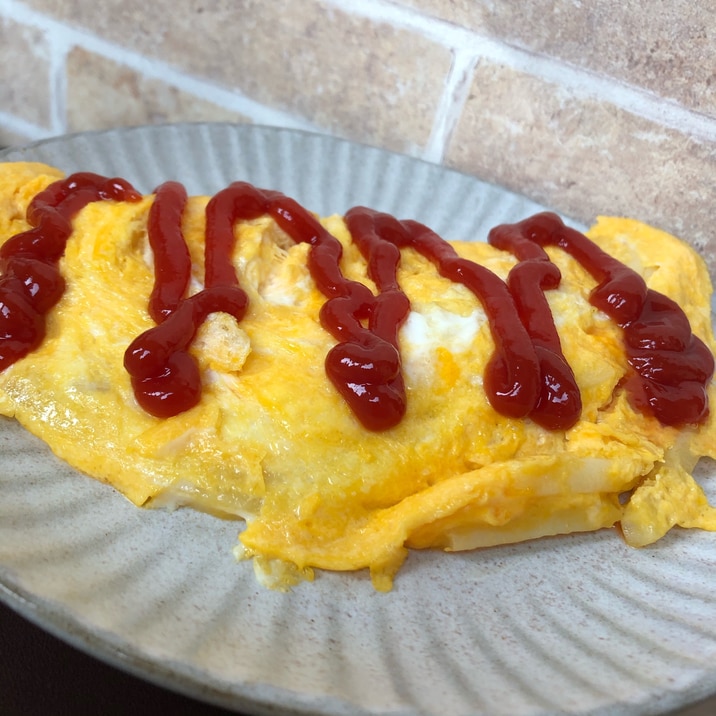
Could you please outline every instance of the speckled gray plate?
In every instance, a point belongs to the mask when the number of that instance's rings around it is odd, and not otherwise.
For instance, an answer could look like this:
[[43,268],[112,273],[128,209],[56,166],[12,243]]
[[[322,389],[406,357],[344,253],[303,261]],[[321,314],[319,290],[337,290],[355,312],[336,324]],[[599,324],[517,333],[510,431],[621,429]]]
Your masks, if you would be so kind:
[[[250,564],[236,564],[230,554],[239,525],[184,510],[172,514],[138,510],[112,490],[68,469],[11,420],[0,423],[0,598],[45,628],[102,659],[161,684],[223,706],[257,713],[434,716],[572,714],[643,714],[667,711],[716,691],[716,534],[675,531],[651,549],[632,551],[612,532],[559,538],[469,554],[412,554],[389,595],[375,593],[366,574],[326,574],[288,594],[273,593],[256,586]],[[502,189],[426,163],[326,137],[269,128],[206,124],[139,128],[72,136],[3,153],[2,160],[40,160],[69,171],[88,170],[125,177],[146,192],[165,179],[184,180],[190,193],[213,193],[237,178],[284,191],[322,214],[342,212],[357,202],[425,222],[448,238],[481,240],[493,224],[520,219],[541,207]],[[713,501],[716,490],[714,464],[704,463],[699,470]]]

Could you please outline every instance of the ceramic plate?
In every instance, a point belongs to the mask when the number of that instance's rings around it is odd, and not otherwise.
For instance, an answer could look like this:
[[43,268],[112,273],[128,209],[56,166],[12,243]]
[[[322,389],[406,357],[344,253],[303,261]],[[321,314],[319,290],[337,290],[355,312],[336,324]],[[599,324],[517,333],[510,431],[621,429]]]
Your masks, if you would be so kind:
[[[239,525],[186,510],[169,513],[138,510],[111,489],[67,468],[11,420],[0,423],[0,598],[42,626],[101,659],[173,689],[230,708],[256,713],[433,716],[573,714],[644,714],[665,711],[716,692],[716,534],[674,531],[650,549],[633,551],[612,531],[556,538],[468,554],[412,553],[390,594],[374,593],[367,574],[325,574],[285,595],[257,587],[250,563],[235,564],[231,551]],[[190,193],[214,193],[238,178],[285,192],[321,214],[341,212],[358,203],[425,222],[447,238],[483,240],[492,224],[521,219],[542,207],[498,187],[423,162],[323,136],[259,127],[203,124],[137,128],[71,136],[5,152],[2,160],[43,160],[67,171],[86,170],[125,177],[146,193],[168,178],[184,181]],[[712,500],[716,497],[716,469],[708,462],[699,469]]]

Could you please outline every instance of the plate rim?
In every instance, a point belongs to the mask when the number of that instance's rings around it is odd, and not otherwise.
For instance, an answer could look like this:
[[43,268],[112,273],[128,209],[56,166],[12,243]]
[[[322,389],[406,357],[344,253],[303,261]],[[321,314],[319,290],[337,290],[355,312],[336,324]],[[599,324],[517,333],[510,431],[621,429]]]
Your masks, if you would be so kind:
[[[280,702],[261,699],[255,696],[246,698],[237,693],[223,694],[209,689],[195,676],[146,658],[139,652],[132,653],[132,644],[121,647],[104,638],[99,637],[76,615],[62,613],[62,607],[33,594],[24,594],[24,590],[5,575],[0,564],[0,600],[29,621],[76,648],[114,667],[171,690],[227,709],[251,709],[261,713],[275,713],[278,707],[286,714],[329,713],[362,714],[352,703],[347,711],[332,703],[326,706],[331,710],[314,711],[320,704],[298,708],[287,698]],[[169,128],[173,130],[220,127],[241,133],[276,133],[307,136],[320,140],[369,150],[434,167],[440,171],[460,176],[472,182],[492,186],[518,196],[524,195],[448,166],[367,144],[310,130],[266,125],[228,122],[205,122],[199,121],[129,126],[76,132],[39,139],[24,145],[7,147],[0,151],[0,162],[8,161],[7,157],[15,153],[31,153],[35,150],[53,144],[62,144],[82,138],[100,142],[107,137],[142,132],[162,132]],[[675,705],[684,706],[699,699],[716,693],[716,668],[709,678],[705,677],[699,687],[693,688],[688,700]],[[284,689],[271,684],[273,691]],[[11,161],[36,161],[29,158]]]

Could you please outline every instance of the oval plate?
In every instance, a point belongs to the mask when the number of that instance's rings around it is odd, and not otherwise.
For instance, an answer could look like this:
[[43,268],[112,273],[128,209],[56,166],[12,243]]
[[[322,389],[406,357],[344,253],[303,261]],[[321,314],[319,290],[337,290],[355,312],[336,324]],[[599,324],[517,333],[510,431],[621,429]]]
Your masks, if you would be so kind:
[[[267,591],[256,585],[250,563],[235,564],[231,552],[240,525],[186,510],[169,513],[137,509],[111,489],[69,469],[11,420],[0,422],[0,599],[44,628],[101,659],[167,687],[222,706],[256,713],[432,716],[574,714],[643,714],[669,710],[716,692],[716,535],[675,530],[652,548],[636,551],[626,547],[614,531],[562,537],[468,554],[412,553],[389,594],[374,593],[367,574],[325,574],[287,594]],[[145,193],[167,179],[183,180],[190,194],[210,194],[239,179],[288,194],[322,215],[342,212],[359,203],[423,222],[450,239],[483,240],[493,224],[518,220],[544,208],[496,186],[418,160],[332,138],[290,130],[222,124],[191,124],[132,128],[53,139],[0,154],[3,161],[31,160],[50,163],[68,172],[84,170],[125,177]],[[714,500],[715,464],[706,461],[698,469]]]

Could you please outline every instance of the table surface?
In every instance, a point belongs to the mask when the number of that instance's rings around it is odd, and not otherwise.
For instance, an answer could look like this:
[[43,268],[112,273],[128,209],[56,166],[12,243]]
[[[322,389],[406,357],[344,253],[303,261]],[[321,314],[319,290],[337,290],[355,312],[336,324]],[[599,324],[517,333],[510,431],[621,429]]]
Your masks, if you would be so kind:
[[[60,716],[80,714],[130,714],[134,716],[146,716],[167,713],[177,716],[228,716],[235,713],[196,701],[152,684],[114,668],[78,650],[37,627],[0,603],[0,715],[5,716]],[[680,711],[679,716],[716,716],[716,696],[705,702]]]
[[227,716],[234,713],[190,699],[147,682],[112,667],[72,647],[44,631],[0,603],[0,715],[5,716],[74,716],[78,714],[89,714],[145,716],[169,713],[173,716]]

